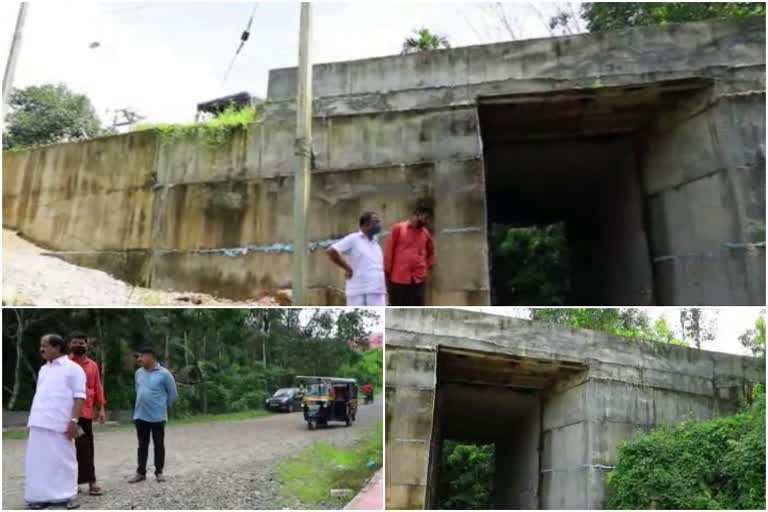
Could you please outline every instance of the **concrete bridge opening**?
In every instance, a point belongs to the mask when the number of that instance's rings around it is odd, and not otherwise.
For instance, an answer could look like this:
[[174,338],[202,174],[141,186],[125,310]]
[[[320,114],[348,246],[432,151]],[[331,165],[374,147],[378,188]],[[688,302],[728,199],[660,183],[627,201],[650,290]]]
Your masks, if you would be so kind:
[[765,365],[758,359],[636,339],[465,310],[437,308],[391,308],[386,315],[386,509],[433,509],[440,501],[439,479],[441,446],[447,439],[494,445],[496,457],[492,502],[488,508],[563,509],[591,510],[604,508],[608,474],[617,465],[620,446],[627,440],[655,428],[687,420],[698,421],[736,413],[749,396],[755,383],[765,383]]
[[495,470],[489,507],[495,509],[541,509],[540,494],[544,437],[542,416],[548,404],[547,396],[586,372],[587,367],[579,363],[499,354],[487,352],[440,347],[437,354],[435,405],[430,449],[429,486],[430,491],[427,497],[429,508],[436,509],[449,497],[440,495],[440,477],[443,445],[446,440],[460,441],[469,444],[494,445]]
[[[565,295],[560,303],[604,305],[652,304],[660,302],[655,293],[651,221],[643,179],[648,170],[647,155],[666,145],[652,142],[659,137],[660,126],[674,117],[676,124],[687,123],[685,113],[700,93],[711,87],[710,80],[691,78],[624,86],[585,88],[539,93],[481,97],[477,101],[485,170],[488,234],[500,227],[542,226],[563,223],[567,245],[561,256],[567,270],[555,278],[569,281],[552,284]],[[503,261],[489,264],[493,304],[557,305],[538,302],[544,298],[518,297],[511,301],[514,291],[504,290]],[[489,256],[495,252],[494,239],[489,236]],[[697,151],[697,147],[679,147],[678,152]]]

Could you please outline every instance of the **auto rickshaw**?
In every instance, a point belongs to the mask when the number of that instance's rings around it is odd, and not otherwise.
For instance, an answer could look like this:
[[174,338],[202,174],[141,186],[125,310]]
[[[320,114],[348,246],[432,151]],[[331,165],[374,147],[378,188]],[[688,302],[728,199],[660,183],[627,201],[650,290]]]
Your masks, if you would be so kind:
[[358,386],[355,379],[333,377],[300,376],[296,379],[302,382],[304,391],[303,414],[309,430],[313,430],[319,426],[327,426],[329,421],[335,421],[344,422],[348,427],[356,419]]

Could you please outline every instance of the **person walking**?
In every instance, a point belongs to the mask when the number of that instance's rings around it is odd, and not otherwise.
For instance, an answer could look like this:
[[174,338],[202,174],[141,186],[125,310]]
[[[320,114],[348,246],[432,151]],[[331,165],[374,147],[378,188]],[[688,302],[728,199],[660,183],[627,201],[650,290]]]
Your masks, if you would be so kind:
[[82,432],[78,424],[86,395],[86,375],[82,368],[66,356],[66,343],[60,335],[46,334],[40,340],[40,353],[46,362],[40,369],[28,421],[29,433],[26,446],[24,497],[30,509],[38,510],[53,504],[64,504],[68,510],[81,507],[77,496],[78,464],[75,445],[75,440]]
[[146,480],[146,474],[150,437],[154,446],[154,456],[155,474],[157,482],[164,482],[165,478],[163,474],[165,458],[164,434],[168,408],[172,405],[177,396],[177,391],[175,381],[171,373],[158,363],[156,354],[152,348],[145,348],[138,351],[141,366],[135,373],[136,404],[133,417],[138,439],[138,465],[136,474],[127,481],[131,483],[137,483]]
[[78,423],[84,433],[75,440],[78,469],[78,485],[89,484],[89,494],[93,496],[100,496],[104,492],[96,482],[94,436],[93,431],[94,407],[98,405],[99,411],[97,417],[99,423],[104,424],[106,420],[106,402],[98,364],[88,357],[89,340],[85,334],[78,332],[70,335],[69,347],[70,359],[81,367],[86,377],[86,397],[80,412]]
[[384,258],[384,266],[389,294],[389,303],[393,306],[425,306],[425,284],[430,270],[434,265],[434,242],[427,228],[432,216],[432,209],[425,207],[416,207],[410,220],[395,224],[391,229],[385,245]]

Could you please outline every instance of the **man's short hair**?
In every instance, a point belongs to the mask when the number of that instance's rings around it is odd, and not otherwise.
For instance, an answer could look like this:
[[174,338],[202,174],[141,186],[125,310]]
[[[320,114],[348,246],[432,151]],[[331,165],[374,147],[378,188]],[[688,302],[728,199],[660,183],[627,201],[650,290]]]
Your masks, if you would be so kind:
[[422,215],[420,214],[427,215],[431,217],[435,216],[434,215],[433,210],[431,207],[420,205],[415,207],[413,213],[417,215]]
[[58,347],[61,353],[66,353],[66,343],[60,335],[56,334],[47,334],[43,336],[43,337],[51,347]]
[[140,355],[151,354],[154,358],[155,356],[156,359],[157,355],[153,348],[147,347],[143,347],[137,351],[137,354]]
[[359,226],[363,226],[370,223],[373,219],[373,217],[377,215],[376,212],[370,211],[366,211],[361,214],[361,215],[359,219]]
[[89,340],[86,334],[77,330],[69,335],[69,338],[70,342],[75,339],[81,339],[86,341],[86,343],[90,341]]

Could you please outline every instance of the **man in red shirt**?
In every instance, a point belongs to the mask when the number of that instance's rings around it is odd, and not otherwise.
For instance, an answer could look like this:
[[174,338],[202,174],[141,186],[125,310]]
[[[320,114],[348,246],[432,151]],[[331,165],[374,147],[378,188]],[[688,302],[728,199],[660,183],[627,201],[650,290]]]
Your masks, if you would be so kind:
[[388,285],[390,306],[425,306],[425,283],[429,271],[434,264],[434,243],[427,227],[432,217],[432,209],[421,206],[415,209],[410,220],[398,223],[392,226],[386,241],[384,256],[385,275]]
[[372,403],[373,401],[373,387],[371,384],[367,383],[361,387],[361,389],[366,399],[366,403],[367,402],[369,398]]
[[96,483],[94,460],[94,441],[93,430],[94,406],[99,405],[98,420],[102,425],[106,420],[105,399],[98,364],[87,356],[88,346],[88,339],[86,335],[78,332],[70,335],[70,359],[82,367],[86,376],[86,398],[83,404],[78,423],[85,433],[75,440],[78,465],[78,485],[88,483],[90,495],[98,496],[102,494],[102,490]]

